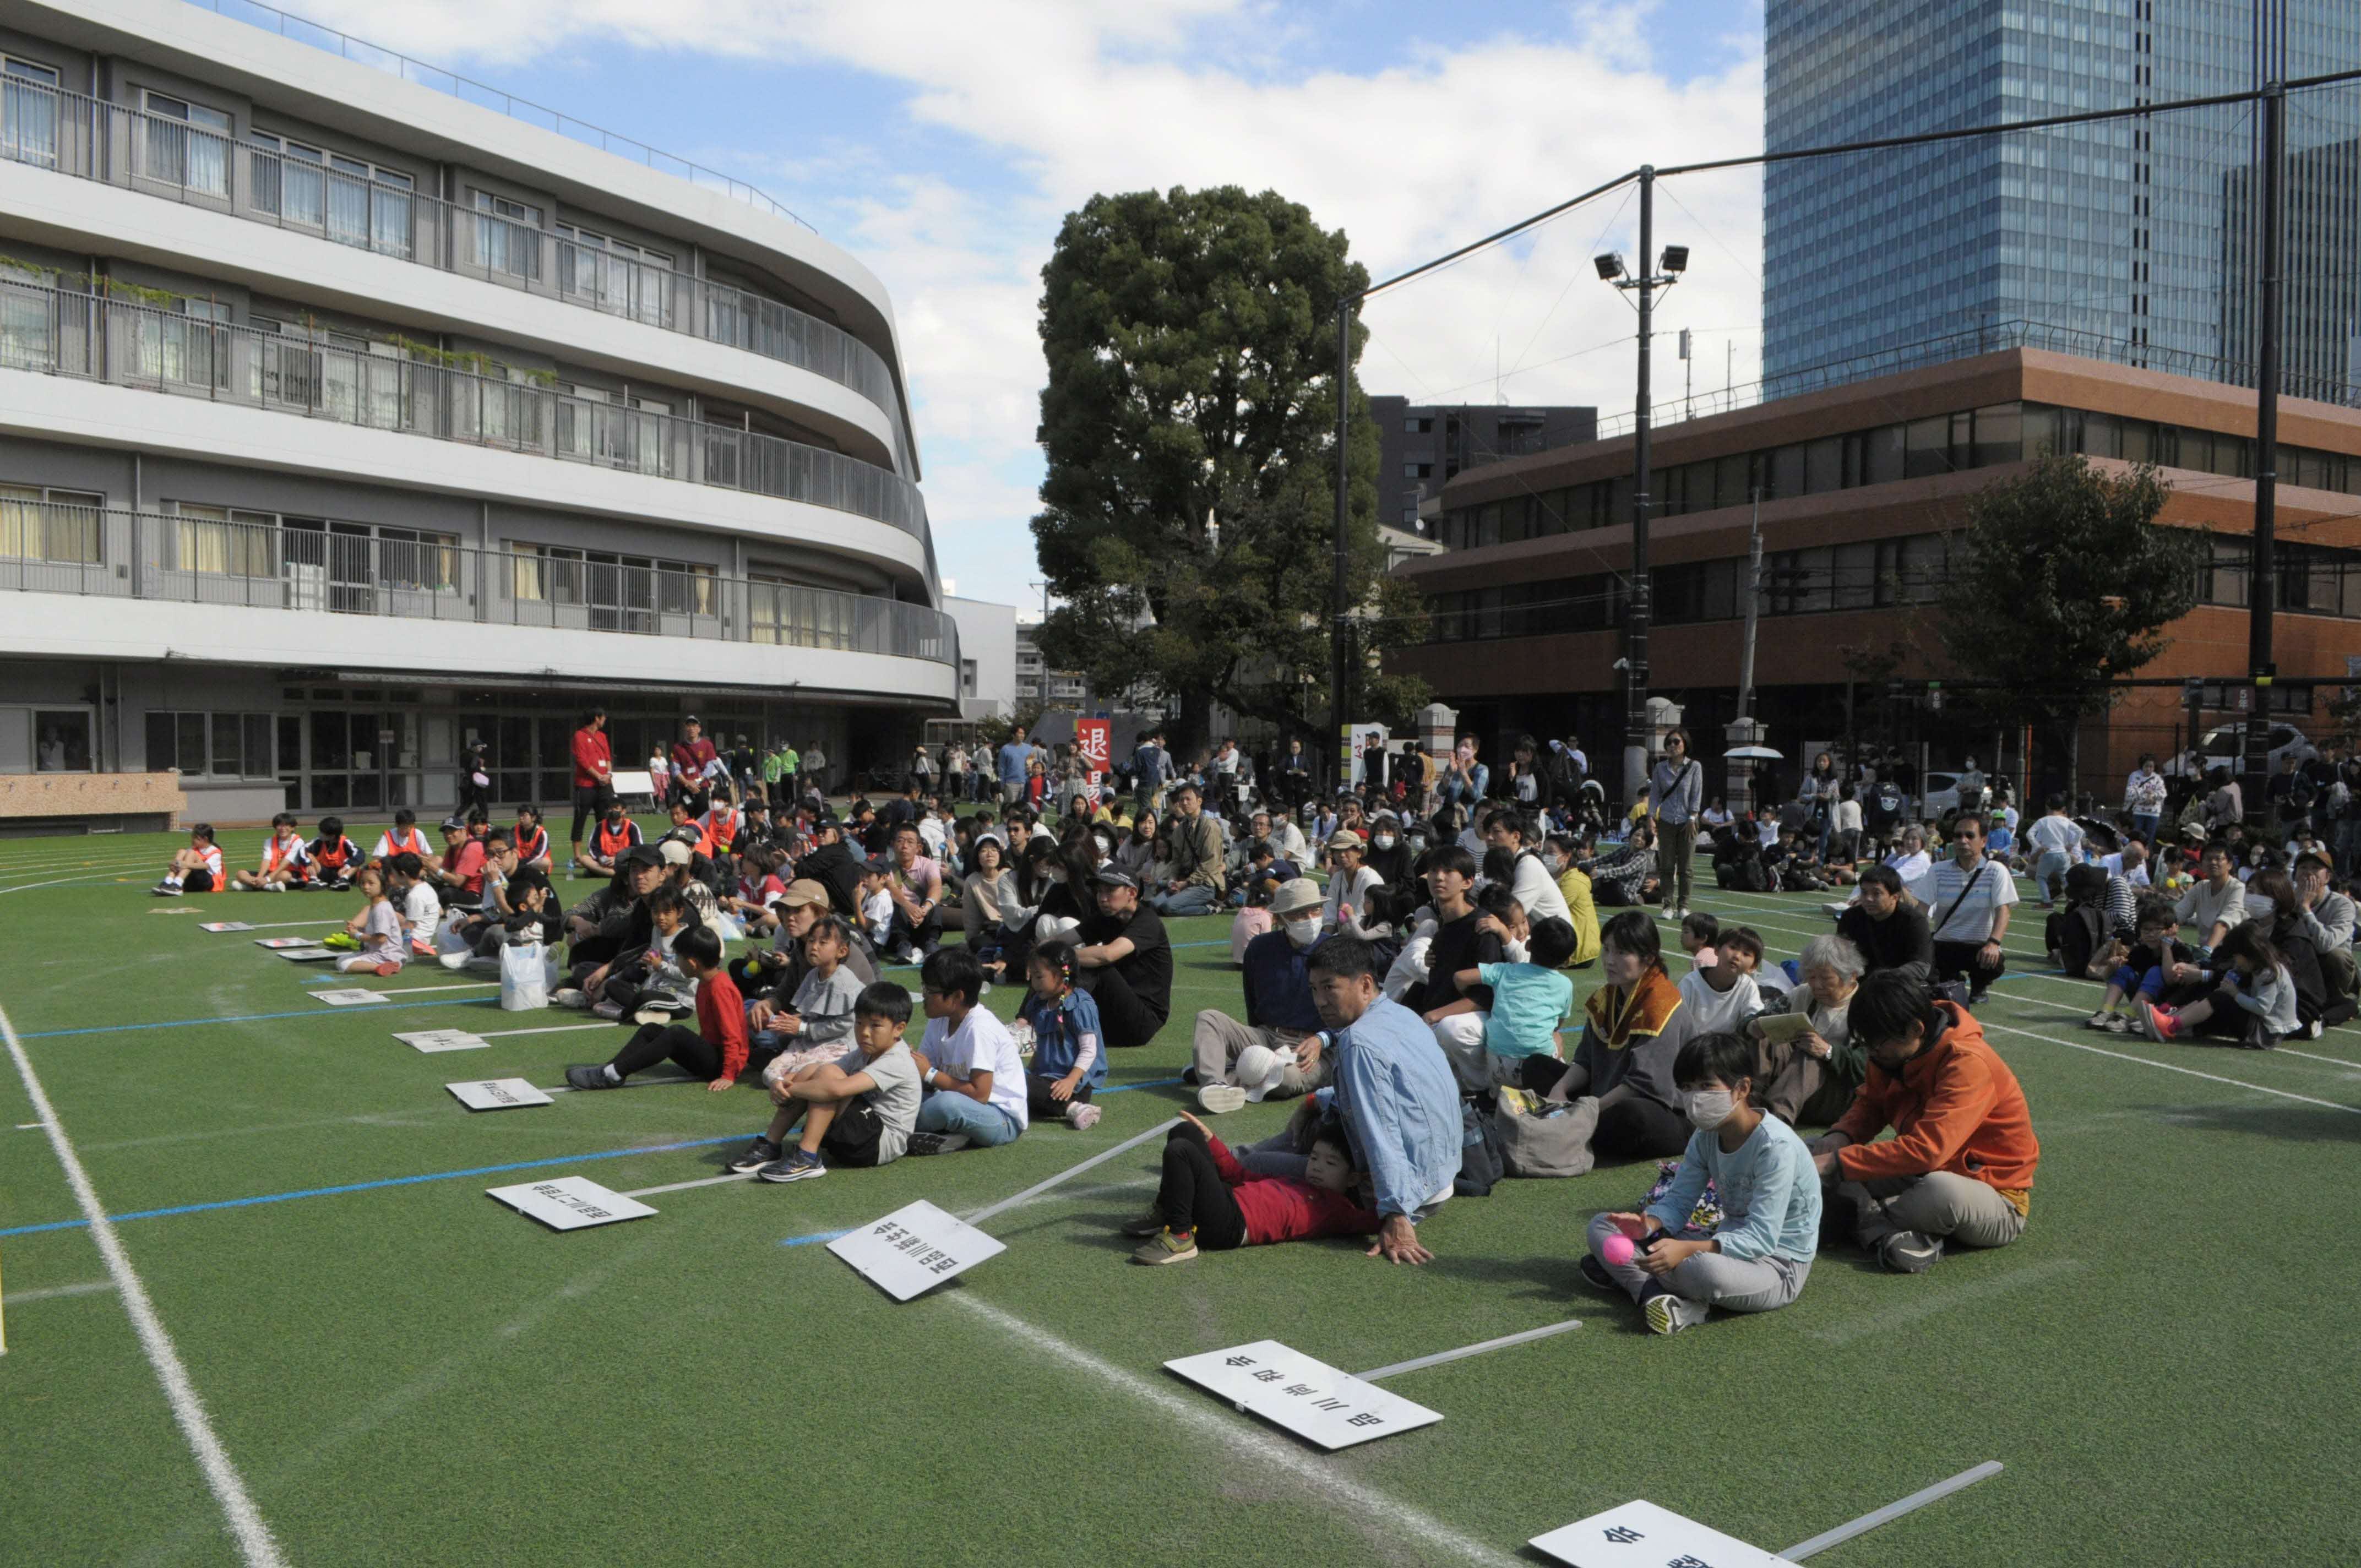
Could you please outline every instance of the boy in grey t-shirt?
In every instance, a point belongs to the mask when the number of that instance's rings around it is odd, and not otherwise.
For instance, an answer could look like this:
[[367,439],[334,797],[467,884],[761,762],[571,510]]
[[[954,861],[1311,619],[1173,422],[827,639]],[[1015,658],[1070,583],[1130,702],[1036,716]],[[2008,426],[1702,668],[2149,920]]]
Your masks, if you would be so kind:
[[[922,1096],[917,1069],[903,1036],[912,1013],[907,990],[896,984],[879,981],[860,992],[853,1029],[854,1047],[837,1060],[803,1069],[772,1084],[771,1094],[778,1108],[769,1126],[730,1168],[734,1171],[755,1173],[765,1181],[786,1182],[825,1176],[829,1161],[851,1168],[873,1168],[889,1163],[906,1152]],[[795,1149],[783,1150],[784,1141],[799,1120],[805,1127]]]

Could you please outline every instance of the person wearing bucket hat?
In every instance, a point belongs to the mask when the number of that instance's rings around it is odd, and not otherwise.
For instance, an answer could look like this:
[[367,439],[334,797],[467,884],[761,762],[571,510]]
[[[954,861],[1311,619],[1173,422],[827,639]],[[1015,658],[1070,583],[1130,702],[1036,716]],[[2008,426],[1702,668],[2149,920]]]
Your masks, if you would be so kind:
[[1365,864],[1367,841],[1360,832],[1349,828],[1338,830],[1326,840],[1331,872],[1323,909],[1322,923],[1323,930],[1358,934],[1366,894],[1370,889],[1383,884],[1384,879]]
[[[1240,963],[1246,1016],[1243,1022],[1215,1009],[1200,1011],[1193,1021],[1191,1077],[1198,1085],[1200,1107],[1211,1113],[1225,1113],[1263,1097],[1293,1098],[1327,1085],[1334,1072],[1313,1002],[1308,970],[1309,954],[1321,938],[1321,893],[1307,878],[1280,885],[1270,905],[1274,928],[1248,942]],[[1279,1064],[1278,1076],[1258,1093],[1247,1093],[1246,1052],[1262,1050]],[[1269,1064],[1258,1057],[1253,1081],[1268,1076]]]

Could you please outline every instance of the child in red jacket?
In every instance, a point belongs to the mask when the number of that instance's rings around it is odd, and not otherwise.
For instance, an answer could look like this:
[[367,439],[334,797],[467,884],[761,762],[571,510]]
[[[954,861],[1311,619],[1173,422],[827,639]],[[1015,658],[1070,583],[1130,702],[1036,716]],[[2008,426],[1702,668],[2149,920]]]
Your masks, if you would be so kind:
[[1323,1128],[1313,1144],[1304,1180],[1251,1175],[1198,1119],[1183,1111],[1165,1146],[1161,1183],[1157,1201],[1147,1217],[1126,1227],[1126,1233],[1149,1238],[1133,1255],[1136,1263],[1155,1266],[1196,1258],[1200,1249],[1218,1250],[1334,1235],[1366,1235],[1379,1230],[1379,1218],[1355,1192],[1351,1159],[1342,1129]]

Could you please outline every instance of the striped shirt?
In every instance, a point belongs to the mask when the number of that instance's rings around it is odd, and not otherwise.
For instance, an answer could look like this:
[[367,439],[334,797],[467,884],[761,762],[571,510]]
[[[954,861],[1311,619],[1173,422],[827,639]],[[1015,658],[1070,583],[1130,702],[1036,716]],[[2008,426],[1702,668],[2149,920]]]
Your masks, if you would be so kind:
[[2018,903],[2018,894],[2006,868],[1980,857],[1972,867],[1962,867],[1955,858],[1947,857],[1931,867],[1927,874],[1910,886],[1911,893],[1928,906],[1930,919],[1949,915],[1931,936],[1936,942],[1981,944],[1990,939],[2001,908]]

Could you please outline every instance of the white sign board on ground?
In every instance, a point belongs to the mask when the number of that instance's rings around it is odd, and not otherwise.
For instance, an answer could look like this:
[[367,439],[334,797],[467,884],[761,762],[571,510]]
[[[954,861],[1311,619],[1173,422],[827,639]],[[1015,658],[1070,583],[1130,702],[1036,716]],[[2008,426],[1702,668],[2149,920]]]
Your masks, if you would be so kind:
[[[255,945],[268,949],[281,950],[313,948],[320,945],[317,938],[277,937],[255,939]],[[224,927],[223,929],[241,928],[235,927]],[[250,925],[241,927],[247,929],[253,928]]]
[[1322,1448],[1333,1451],[1440,1421],[1442,1415],[1354,1377],[1275,1341],[1266,1341],[1165,1362],[1166,1369]]
[[488,1195],[556,1230],[565,1231],[598,1226],[653,1215],[657,1210],[618,1194],[586,1178],[568,1177],[488,1190]]
[[1554,1560],[1581,1568],[1778,1568],[1784,1561],[1773,1553],[1728,1536],[1644,1500],[1635,1500],[1532,1539],[1528,1544]]
[[1007,1249],[1004,1244],[922,1200],[829,1244],[828,1248],[897,1301],[904,1301]]
[[393,1037],[423,1053],[434,1053],[489,1047],[489,1041],[478,1036],[462,1030],[439,1030],[395,1033]]
[[296,962],[310,962],[332,959],[339,956],[336,951],[324,947],[314,946],[304,946],[296,948],[279,949],[276,956]]
[[200,929],[213,933],[225,933],[248,931],[255,928],[251,923],[237,921],[229,922],[210,922],[201,924]]
[[520,1077],[501,1080],[464,1081],[446,1083],[445,1088],[464,1105],[474,1112],[552,1104],[551,1097]]
[[311,992],[315,998],[334,1006],[351,1006],[379,1003],[385,1000],[385,993],[358,988],[346,988],[317,991]]

